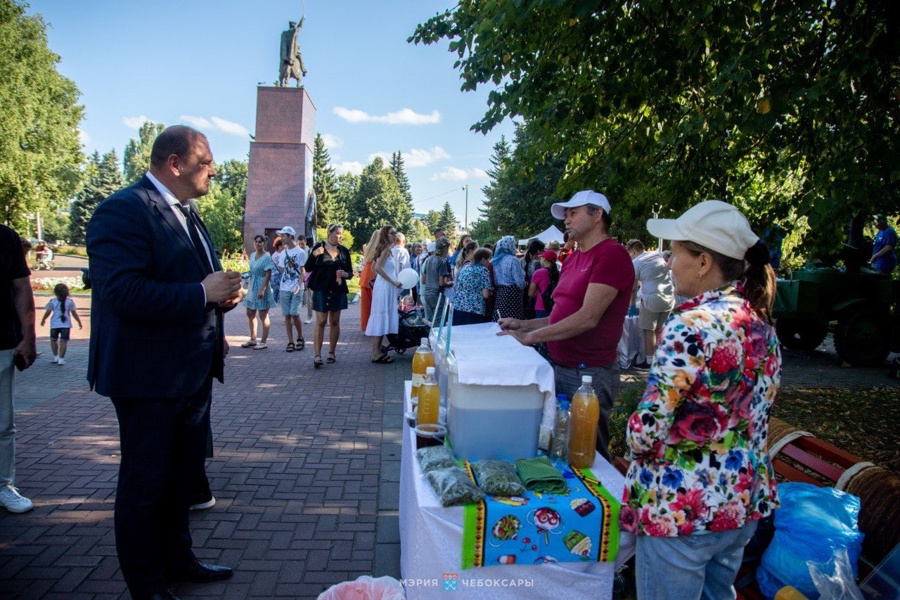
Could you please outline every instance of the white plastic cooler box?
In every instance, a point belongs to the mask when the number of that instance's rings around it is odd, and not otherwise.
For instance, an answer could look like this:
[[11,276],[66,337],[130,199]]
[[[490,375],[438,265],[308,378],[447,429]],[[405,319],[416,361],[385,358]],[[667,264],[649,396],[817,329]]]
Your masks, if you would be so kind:
[[553,371],[549,364],[532,348],[523,346],[512,337],[496,335],[500,328],[495,323],[453,327],[450,333],[451,353],[446,356],[446,339],[433,339],[432,344],[435,354],[435,361],[447,383],[447,421],[450,443],[457,458],[473,461],[493,459],[510,460],[536,457],[546,398],[554,398]]

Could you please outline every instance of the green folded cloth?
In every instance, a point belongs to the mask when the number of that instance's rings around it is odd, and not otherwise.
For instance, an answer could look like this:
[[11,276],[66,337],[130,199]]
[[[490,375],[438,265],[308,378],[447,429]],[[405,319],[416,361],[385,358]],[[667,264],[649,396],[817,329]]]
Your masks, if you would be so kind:
[[567,485],[563,476],[553,465],[545,455],[537,458],[525,459],[519,459],[515,461],[516,468],[527,489],[541,493],[562,494],[566,492]]

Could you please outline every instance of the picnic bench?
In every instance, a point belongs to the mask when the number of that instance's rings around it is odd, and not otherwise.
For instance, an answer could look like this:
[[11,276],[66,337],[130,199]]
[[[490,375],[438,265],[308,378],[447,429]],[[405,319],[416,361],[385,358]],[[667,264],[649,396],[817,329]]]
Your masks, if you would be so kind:
[[[769,454],[778,480],[808,483],[819,486],[830,486],[860,497],[859,529],[865,534],[859,568],[859,575],[862,580],[900,541],[900,475],[875,465],[775,418],[771,418],[769,426]],[[759,591],[753,576],[758,565],[757,561],[744,564],[736,577],[737,596],[739,600],[761,600],[765,597]],[[631,463],[617,456],[611,463],[624,474]]]

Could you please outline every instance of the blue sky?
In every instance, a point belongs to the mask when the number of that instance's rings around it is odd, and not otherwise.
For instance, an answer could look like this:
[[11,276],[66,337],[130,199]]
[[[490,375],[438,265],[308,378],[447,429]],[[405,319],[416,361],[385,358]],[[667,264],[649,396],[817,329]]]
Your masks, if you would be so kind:
[[290,21],[307,16],[299,40],[308,75],[303,82],[317,109],[317,132],[324,136],[334,168],[340,172],[358,172],[378,154],[388,159],[397,149],[403,154],[417,212],[439,209],[448,201],[461,222],[465,211],[465,185],[469,186],[468,221],[476,221],[493,147],[503,133],[512,140],[512,124],[507,121],[486,136],[468,130],[485,112],[488,88],[464,94],[446,42],[428,47],[405,42],[418,24],[454,5],[451,0],[388,0],[381,2],[358,0],[153,0],[31,0],[29,12],[42,14],[48,24],[49,47],[62,57],[58,69],[77,84],[86,113],[81,128],[85,152],[116,150],[119,155],[142,121],[194,124],[208,135],[216,160],[246,159],[255,122],[257,84],[271,85],[277,80],[280,35]]

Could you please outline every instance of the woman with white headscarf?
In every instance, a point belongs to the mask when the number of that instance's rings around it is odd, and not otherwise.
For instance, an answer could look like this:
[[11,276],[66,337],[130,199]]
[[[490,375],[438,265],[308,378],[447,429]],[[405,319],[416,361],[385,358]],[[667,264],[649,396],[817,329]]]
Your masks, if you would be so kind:
[[524,303],[525,272],[521,263],[515,256],[516,246],[516,239],[512,236],[505,236],[496,244],[492,261],[495,286],[495,301],[492,319],[496,321],[501,318],[525,319]]

